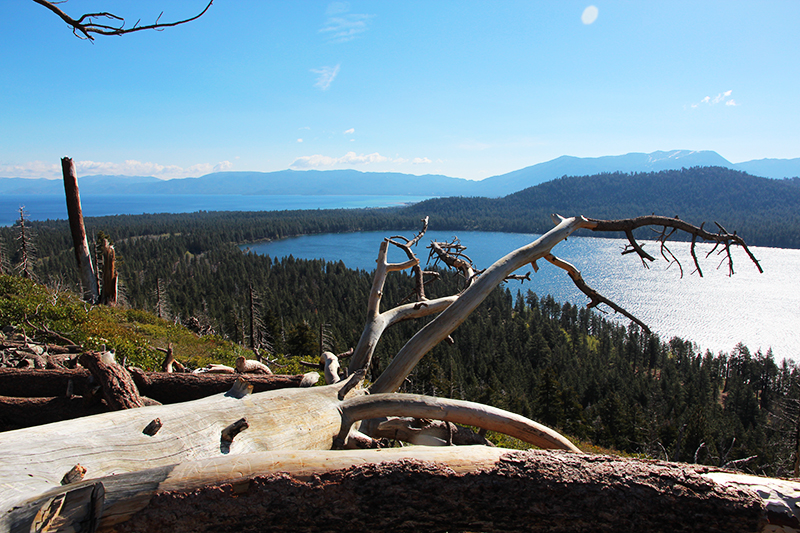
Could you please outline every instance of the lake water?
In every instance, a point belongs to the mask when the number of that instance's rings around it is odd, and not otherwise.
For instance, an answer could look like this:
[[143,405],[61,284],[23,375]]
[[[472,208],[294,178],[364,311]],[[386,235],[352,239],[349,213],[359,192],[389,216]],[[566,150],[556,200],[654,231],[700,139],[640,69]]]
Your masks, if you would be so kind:
[[[389,207],[418,202],[430,198],[429,196],[355,196],[257,195],[94,195],[81,196],[82,211],[85,217],[126,214],[165,213],[188,213],[200,211],[275,211],[279,210]],[[17,195],[10,194],[0,196],[0,225],[6,226],[11,225],[19,218],[19,209],[22,205],[30,220],[67,219],[66,205],[64,195]]]
[[[717,269],[721,256],[714,255],[708,258],[698,253],[704,278],[693,273],[688,243],[673,243],[670,248],[681,260],[684,270],[682,279],[678,267],[660,259],[647,270],[634,255],[620,256],[625,240],[572,237],[553,248],[554,255],[572,263],[579,269],[588,285],[637,316],[664,340],[677,336],[698,343],[699,349],[730,352],[739,341],[748,346],[751,351],[772,349],[776,360],[788,358],[800,361],[800,283],[797,278],[800,267],[800,250],[751,247],[765,272],[760,274],[743,251],[733,250],[735,274],[729,278],[726,267]],[[305,236],[248,246],[256,253],[279,257],[292,255],[296,258],[343,261],[348,268],[374,270],[379,242],[392,232],[365,232],[359,233]],[[478,267],[484,268],[511,251],[535,240],[539,235],[480,232],[455,232]],[[551,294],[558,301],[585,305],[589,300],[577,290],[565,272],[544,261],[539,261],[540,271],[532,275],[532,282],[512,282],[507,285],[513,292],[532,290],[540,295]],[[432,240],[451,240],[453,232],[428,231],[416,252],[423,261],[428,255],[424,247]],[[391,250],[390,261],[399,262],[404,260],[398,250]],[[655,257],[656,246],[651,242],[647,247]],[[606,316],[628,322],[612,312]],[[710,250],[710,246],[702,246],[698,250]]]

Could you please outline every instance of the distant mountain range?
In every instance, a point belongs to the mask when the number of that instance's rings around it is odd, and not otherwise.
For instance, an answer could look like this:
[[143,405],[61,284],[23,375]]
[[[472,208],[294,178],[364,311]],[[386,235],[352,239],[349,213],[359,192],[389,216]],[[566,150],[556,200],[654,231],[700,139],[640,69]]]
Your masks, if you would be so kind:
[[[589,158],[566,156],[501,175],[475,181],[438,175],[415,175],[385,172],[362,172],[354,170],[250,172],[218,172],[195,178],[161,180],[153,177],[103,176],[87,176],[79,178],[79,185],[83,194],[232,194],[255,195],[379,195],[402,196],[470,196],[501,197],[564,176],[585,176],[611,172],[637,173],[697,167],[722,167],[746,172],[751,175],[776,179],[800,176],[800,159],[764,159],[732,164],[714,151],[673,150]],[[62,180],[7,178],[0,178],[0,194],[63,194]]]

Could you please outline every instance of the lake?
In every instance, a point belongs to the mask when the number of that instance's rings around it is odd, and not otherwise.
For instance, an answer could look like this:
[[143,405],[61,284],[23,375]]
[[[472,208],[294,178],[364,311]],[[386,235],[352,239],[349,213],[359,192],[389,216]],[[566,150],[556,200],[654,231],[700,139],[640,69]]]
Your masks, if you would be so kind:
[[[279,210],[390,207],[423,201],[431,196],[352,196],[262,195],[105,195],[93,194],[81,196],[82,211],[85,217],[127,214],[164,213],[188,213],[200,211],[275,211]],[[19,208],[23,205],[30,220],[67,219],[65,195],[19,195],[9,194],[0,196],[0,225],[6,226],[11,225],[19,218]]]
[[[725,266],[716,269],[722,256],[699,254],[704,278],[693,273],[688,243],[673,243],[670,248],[681,260],[684,270],[682,279],[678,267],[660,259],[647,270],[634,255],[620,256],[625,240],[573,237],[553,248],[554,255],[572,263],[579,269],[588,285],[640,318],[664,340],[677,336],[697,343],[700,350],[729,351],[741,341],[752,351],[771,349],[777,361],[786,358],[800,360],[800,284],[796,278],[800,268],[800,250],[751,247],[765,272],[760,274],[743,251],[733,250],[735,274],[729,278]],[[305,236],[241,247],[270,257],[320,258],[331,261],[343,261],[348,268],[374,270],[379,242],[393,232],[364,232],[358,233]],[[536,239],[539,235],[481,232],[455,232],[478,267],[484,268],[511,251]],[[532,290],[540,295],[551,294],[558,301],[585,305],[589,299],[577,290],[565,272],[544,261],[539,261],[540,271],[532,275],[532,282],[506,284],[512,292]],[[451,240],[453,232],[428,231],[416,252],[423,261],[427,256],[426,246],[432,240]],[[405,260],[397,250],[391,250],[389,259],[397,263]],[[650,243],[644,248],[657,257],[655,243]],[[628,321],[612,312],[607,316],[623,323]],[[710,246],[699,245],[698,251],[710,250]]]

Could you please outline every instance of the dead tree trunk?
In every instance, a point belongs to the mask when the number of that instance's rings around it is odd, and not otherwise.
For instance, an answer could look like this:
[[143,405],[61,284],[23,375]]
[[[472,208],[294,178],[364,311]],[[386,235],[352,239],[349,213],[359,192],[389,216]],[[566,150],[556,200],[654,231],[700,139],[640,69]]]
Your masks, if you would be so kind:
[[74,163],[72,159],[66,157],[61,160],[69,221],[81,285],[84,292],[84,300],[94,304],[99,298],[96,275],[92,263],[84,225],[76,172]]
[[100,303],[113,306],[117,304],[118,282],[118,276],[116,267],[114,246],[109,243],[108,239],[103,239],[101,243],[100,250],[103,265],[102,274],[102,291]]

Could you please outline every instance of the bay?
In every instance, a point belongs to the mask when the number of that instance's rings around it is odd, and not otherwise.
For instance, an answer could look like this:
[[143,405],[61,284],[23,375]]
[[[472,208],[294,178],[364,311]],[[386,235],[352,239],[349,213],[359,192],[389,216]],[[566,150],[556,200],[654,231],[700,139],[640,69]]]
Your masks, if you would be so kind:
[[[659,258],[648,270],[634,255],[619,255],[625,244],[624,240],[584,237],[572,237],[554,247],[554,254],[578,267],[588,285],[640,318],[665,341],[675,336],[696,343],[698,351],[729,352],[741,341],[751,352],[771,350],[777,361],[785,358],[800,360],[800,285],[795,274],[800,270],[800,250],[757,247],[751,248],[765,272],[761,275],[744,252],[737,248],[733,250],[735,274],[728,277],[726,265],[717,268],[722,257],[714,254],[706,258],[711,245],[698,245],[703,278],[694,273],[688,243],[671,243],[670,248],[682,262],[683,276],[677,266],[660,259],[656,243],[647,243],[646,249]],[[296,258],[341,261],[351,269],[374,270],[379,242],[393,232],[364,232],[357,233],[304,236],[245,246],[243,249],[277,258],[291,255]],[[467,248],[466,253],[479,268],[485,268],[504,255],[536,239],[539,235],[483,232],[444,232],[428,231],[423,242],[450,240],[457,236]],[[589,300],[574,285],[565,272],[541,260],[538,273],[532,273],[532,282],[511,282],[506,285],[512,292],[532,290],[541,296],[551,294],[557,301],[585,305]],[[391,250],[390,261],[401,262],[406,259],[396,250]],[[421,242],[417,254],[423,261],[428,255]],[[608,317],[623,323],[629,321],[611,311]]]
[[[298,195],[138,195],[130,194],[126,195],[92,194],[81,197],[82,210],[85,217],[120,215],[124,214],[187,213],[202,211],[270,211],[287,210],[392,207],[422,201],[431,196],[374,196],[360,195],[320,196]],[[19,208],[24,205],[24,210],[30,220],[49,220],[68,219],[64,195],[30,194],[22,195],[8,194],[0,196],[0,225],[9,226],[19,219]]]

